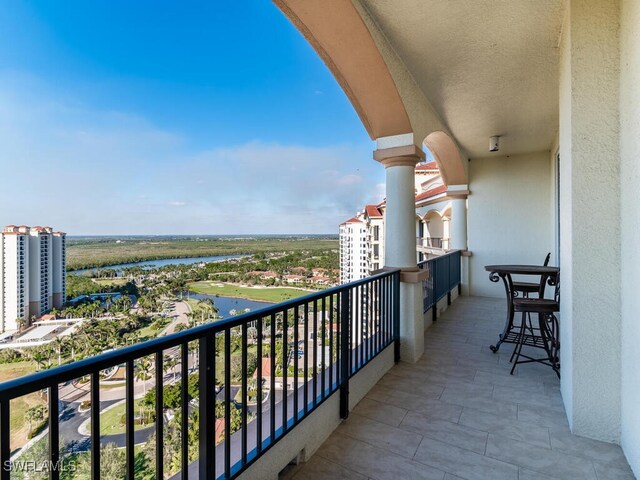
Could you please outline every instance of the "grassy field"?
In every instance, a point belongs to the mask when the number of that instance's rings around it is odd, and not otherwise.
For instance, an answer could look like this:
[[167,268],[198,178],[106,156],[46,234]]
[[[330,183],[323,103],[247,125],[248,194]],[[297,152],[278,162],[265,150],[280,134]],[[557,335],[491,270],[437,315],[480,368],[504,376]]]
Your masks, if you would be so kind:
[[77,238],[70,237],[68,241],[67,254],[67,270],[97,267],[104,267],[117,264],[171,258],[187,258],[205,256],[231,255],[292,251],[307,251],[311,253],[318,251],[339,248],[338,239],[329,237],[279,237],[235,238],[206,237],[200,238],[140,237],[105,238],[101,237]]
[[[125,402],[118,405],[100,414],[100,431],[101,435],[111,435],[125,433],[126,425],[121,421],[125,413],[126,409]],[[140,415],[140,403],[142,399],[138,399],[134,401],[134,415]],[[153,425],[153,423],[149,424],[143,425],[136,424],[133,429],[137,430],[147,428]],[[91,422],[88,425],[88,430],[91,431]]]
[[[22,446],[27,442],[27,437],[29,429],[29,425],[25,418],[25,413],[29,408],[39,404],[45,405],[47,399],[38,393],[34,393],[20,397],[11,401],[10,408],[11,441],[12,450]],[[24,376],[29,374],[35,372],[35,365],[29,361],[4,364],[0,364],[0,382]]]
[[251,300],[277,303],[310,294],[310,291],[286,287],[246,287],[229,284],[223,284],[207,281],[189,283],[187,286],[190,290],[197,293],[230,297],[237,297]]

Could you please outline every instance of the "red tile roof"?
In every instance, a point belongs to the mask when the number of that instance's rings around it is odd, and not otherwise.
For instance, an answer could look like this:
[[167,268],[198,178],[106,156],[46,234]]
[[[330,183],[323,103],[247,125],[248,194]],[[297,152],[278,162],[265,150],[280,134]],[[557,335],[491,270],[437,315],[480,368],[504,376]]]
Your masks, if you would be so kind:
[[296,280],[294,279],[302,280],[306,278],[306,277],[298,275],[285,275],[283,278],[286,280]]
[[313,282],[329,282],[330,280],[331,279],[325,276],[314,276],[309,279],[309,280]]
[[447,186],[445,185],[441,185],[439,186],[431,189],[427,191],[423,192],[416,196],[416,201],[420,201],[426,199],[439,195],[446,192],[447,190]]
[[416,166],[416,171],[424,171],[439,170],[436,161],[420,164]]
[[352,218],[346,221],[341,224],[342,225],[350,223],[363,223],[362,221],[355,217],[352,217]]
[[[261,359],[262,371],[262,376],[263,378],[267,377],[271,377],[271,359],[267,357],[268,358],[263,358]],[[258,371],[257,367],[253,374],[253,378],[257,378],[258,372]]]
[[366,213],[369,217],[382,217],[382,214],[376,205],[366,205],[365,209]]
[[215,423],[215,444],[217,445],[224,437],[225,424],[225,420],[221,418],[216,418]]

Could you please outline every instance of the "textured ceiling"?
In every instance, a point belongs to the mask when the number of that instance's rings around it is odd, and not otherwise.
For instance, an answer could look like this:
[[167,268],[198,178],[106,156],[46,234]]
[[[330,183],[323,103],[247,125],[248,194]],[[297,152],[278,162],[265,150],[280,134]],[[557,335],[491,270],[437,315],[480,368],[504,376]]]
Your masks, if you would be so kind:
[[550,148],[558,128],[558,45],[563,15],[562,0],[361,0],[432,104],[464,150],[472,158],[493,155],[488,152],[489,136],[501,135],[499,156],[545,150]]

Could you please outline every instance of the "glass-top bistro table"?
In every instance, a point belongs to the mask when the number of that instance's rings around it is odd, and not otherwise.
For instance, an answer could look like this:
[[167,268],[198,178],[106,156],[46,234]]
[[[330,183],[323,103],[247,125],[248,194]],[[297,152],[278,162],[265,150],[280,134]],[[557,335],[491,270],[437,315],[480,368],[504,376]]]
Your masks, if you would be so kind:
[[514,288],[512,275],[533,276],[539,276],[539,283],[538,298],[543,298],[546,284],[555,285],[560,271],[559,267],[532,265],[486,265],[485,270],[490,272],[489,279],[493,282],[498,283],[501,278],[505,288],[507,301],[507,316],[503,332],[499,336],[499,340],[495,345],[491,345],[490,348],[495,354],[498,351],[502,343],[508,343],[517,344],[520,333],[520,328],[514,325],[514,299],[519,294]]

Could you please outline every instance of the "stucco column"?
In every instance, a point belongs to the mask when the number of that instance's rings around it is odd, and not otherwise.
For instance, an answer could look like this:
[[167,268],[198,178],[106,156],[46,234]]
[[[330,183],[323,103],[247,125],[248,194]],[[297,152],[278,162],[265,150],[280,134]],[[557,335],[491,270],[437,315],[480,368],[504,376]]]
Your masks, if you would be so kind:
[[442,245],[441,245],[443,249],[447,248],[451,248],[450,242],[451,236],[451,219],[445,216],[441,218],[442,224]]
[[[561,366],[561,392],[572,431],[579,435],[612,442],[620,442],[621,418],[621,342],[623,335],[621,327],[620,182],[619,116],[617,107],[619,100],[619,19],[618,2],[611,0],[569,2],[569,11],[562,30],[560,74],[560,258],[562,293],[560,306]],[[598,228],[593,228],[594,218],[598,218]]]
[[450,242],[450,249],[465,250],[467,249],[467,217],[466,198],[454,198],[451,203]]
[[425,156],[420,148],[412,144],[403,146],[379,149],[374,152],[374,158],[384,165],[386,170],[386,210],[385,241],[385,268],[402,268],[400,292],[400,339],[402,360],[415,363],[424,353],[424,322],[422,308],[422,282],[425,274],[417,268],[415,236],[416,232],[415,207],[415,166]]

